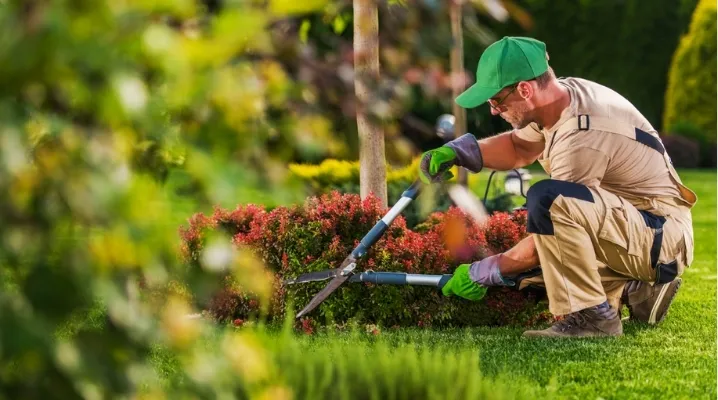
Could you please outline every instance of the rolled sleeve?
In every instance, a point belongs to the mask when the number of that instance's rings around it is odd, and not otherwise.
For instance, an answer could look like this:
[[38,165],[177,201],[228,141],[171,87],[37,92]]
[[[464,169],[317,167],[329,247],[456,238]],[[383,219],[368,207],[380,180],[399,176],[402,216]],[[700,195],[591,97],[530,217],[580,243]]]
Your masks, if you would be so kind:
[[538,126],[534,123],[530,123],[525,127],[519,130],[516,130],[516,134],[520,139],[531,142],[540,142],[545,140],[543,133],[539,130]]

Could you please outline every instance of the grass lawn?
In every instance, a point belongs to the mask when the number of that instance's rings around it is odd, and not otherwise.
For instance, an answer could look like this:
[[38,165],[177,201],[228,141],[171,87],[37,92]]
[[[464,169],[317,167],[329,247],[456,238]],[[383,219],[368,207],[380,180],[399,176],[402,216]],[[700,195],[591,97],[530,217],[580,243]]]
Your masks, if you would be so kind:
[[[624,337],[607,339],[535,340],[521,338],[522,328],[498,328],[480,327],[463,330],[436,330],[412,328],[386,329],[377,336],[363,332],[307,335],[262,334],[280,372],[282,382],[294,391],[296,398],[531,398],[610,399],[652,398],[690,399],[716,397],[716,171],[680,171],[683,181],[698,193],[699,201],[694,210],[694,227],[696,240],[694,264],[683,275],[683,284],[666,319],[657,328],[635,323],[624,323]],[[173,380],[178,375],[178,365],[168,350],[157,349],[155,365],[162,379]],[[488,175],[481,174],[471,187],[483,194],[482,183]],[[545,178],[532,171],[536,180]]]
[[[412,342],[428,348],[438,345],[458,353],[470,349],[475,351],[477,374],[513,379],[548,390],[545,396],[582,399],[673,398],[716,398],[716,174],[712,171],[679,171],[685,184],[697,192],[699,200],[694,210],[694,226],[696,241],[694,264],[684,273],[682,286],[666,319],[657,328],[635,323],[624,323],[624,336],[616,339],[559,341],[553,340],[528,340],[520,337],[522,328],[475,328],[467,330],[433,330],[403,329],[396,331],[385,331],[381,335],[391,346]],[[343,340],[338,338],[309,337],[300,339],[310,348],[323,348],[327,341]],[[471,379],[471,375],[462,374],[461,379]]]

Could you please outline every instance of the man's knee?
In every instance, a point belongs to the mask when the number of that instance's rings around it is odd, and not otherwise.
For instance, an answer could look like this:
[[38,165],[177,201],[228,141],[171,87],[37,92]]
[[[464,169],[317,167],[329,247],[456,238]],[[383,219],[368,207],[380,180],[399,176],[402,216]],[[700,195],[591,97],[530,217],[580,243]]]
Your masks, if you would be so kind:
[[532,186],[527,193],[527,201],[528,219],[527,232],[546,235],[554,235],[554,230],[553,223],[551,219],[550,209],[557,197],[561,196],[569,198],[573,198],[593,203],[594,201],[592,193],[586,186],[571,182],[548,179],[539,182]]

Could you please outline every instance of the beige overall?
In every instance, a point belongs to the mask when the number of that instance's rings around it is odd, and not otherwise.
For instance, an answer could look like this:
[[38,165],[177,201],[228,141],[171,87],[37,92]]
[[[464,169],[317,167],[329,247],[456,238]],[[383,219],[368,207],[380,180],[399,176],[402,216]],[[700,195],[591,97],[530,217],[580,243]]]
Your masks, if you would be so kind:
[[561,81],[571,92],[573,102],[553,129],[545,130],[532,124],[520,131],[519,136],[527,140],[547,142],[539,161],[551,178],[533,185],[528,194],[529,224],[528,231],[534,236],[543,275],[522,281],[521,288],[531,284],[545,286],[549,300],[550,311],[556,315],[565,315],[607,301],[617,308],[625,284],[629,279],[663,283],[680,276],[693,259],[693,230],[690,210],[696,201],[696,195],[682,184],[656,132],[629,102],[613,91],[590,81],[570,78]]

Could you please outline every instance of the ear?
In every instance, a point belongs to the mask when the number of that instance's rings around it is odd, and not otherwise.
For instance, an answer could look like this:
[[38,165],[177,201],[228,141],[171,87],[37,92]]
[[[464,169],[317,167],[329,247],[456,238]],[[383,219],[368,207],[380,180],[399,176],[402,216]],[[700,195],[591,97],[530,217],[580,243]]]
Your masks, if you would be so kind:
[[526,81],[523,81],[518,84],[516,92],[525,100],[532,98],[535,92],[535,89],[531,83]]

